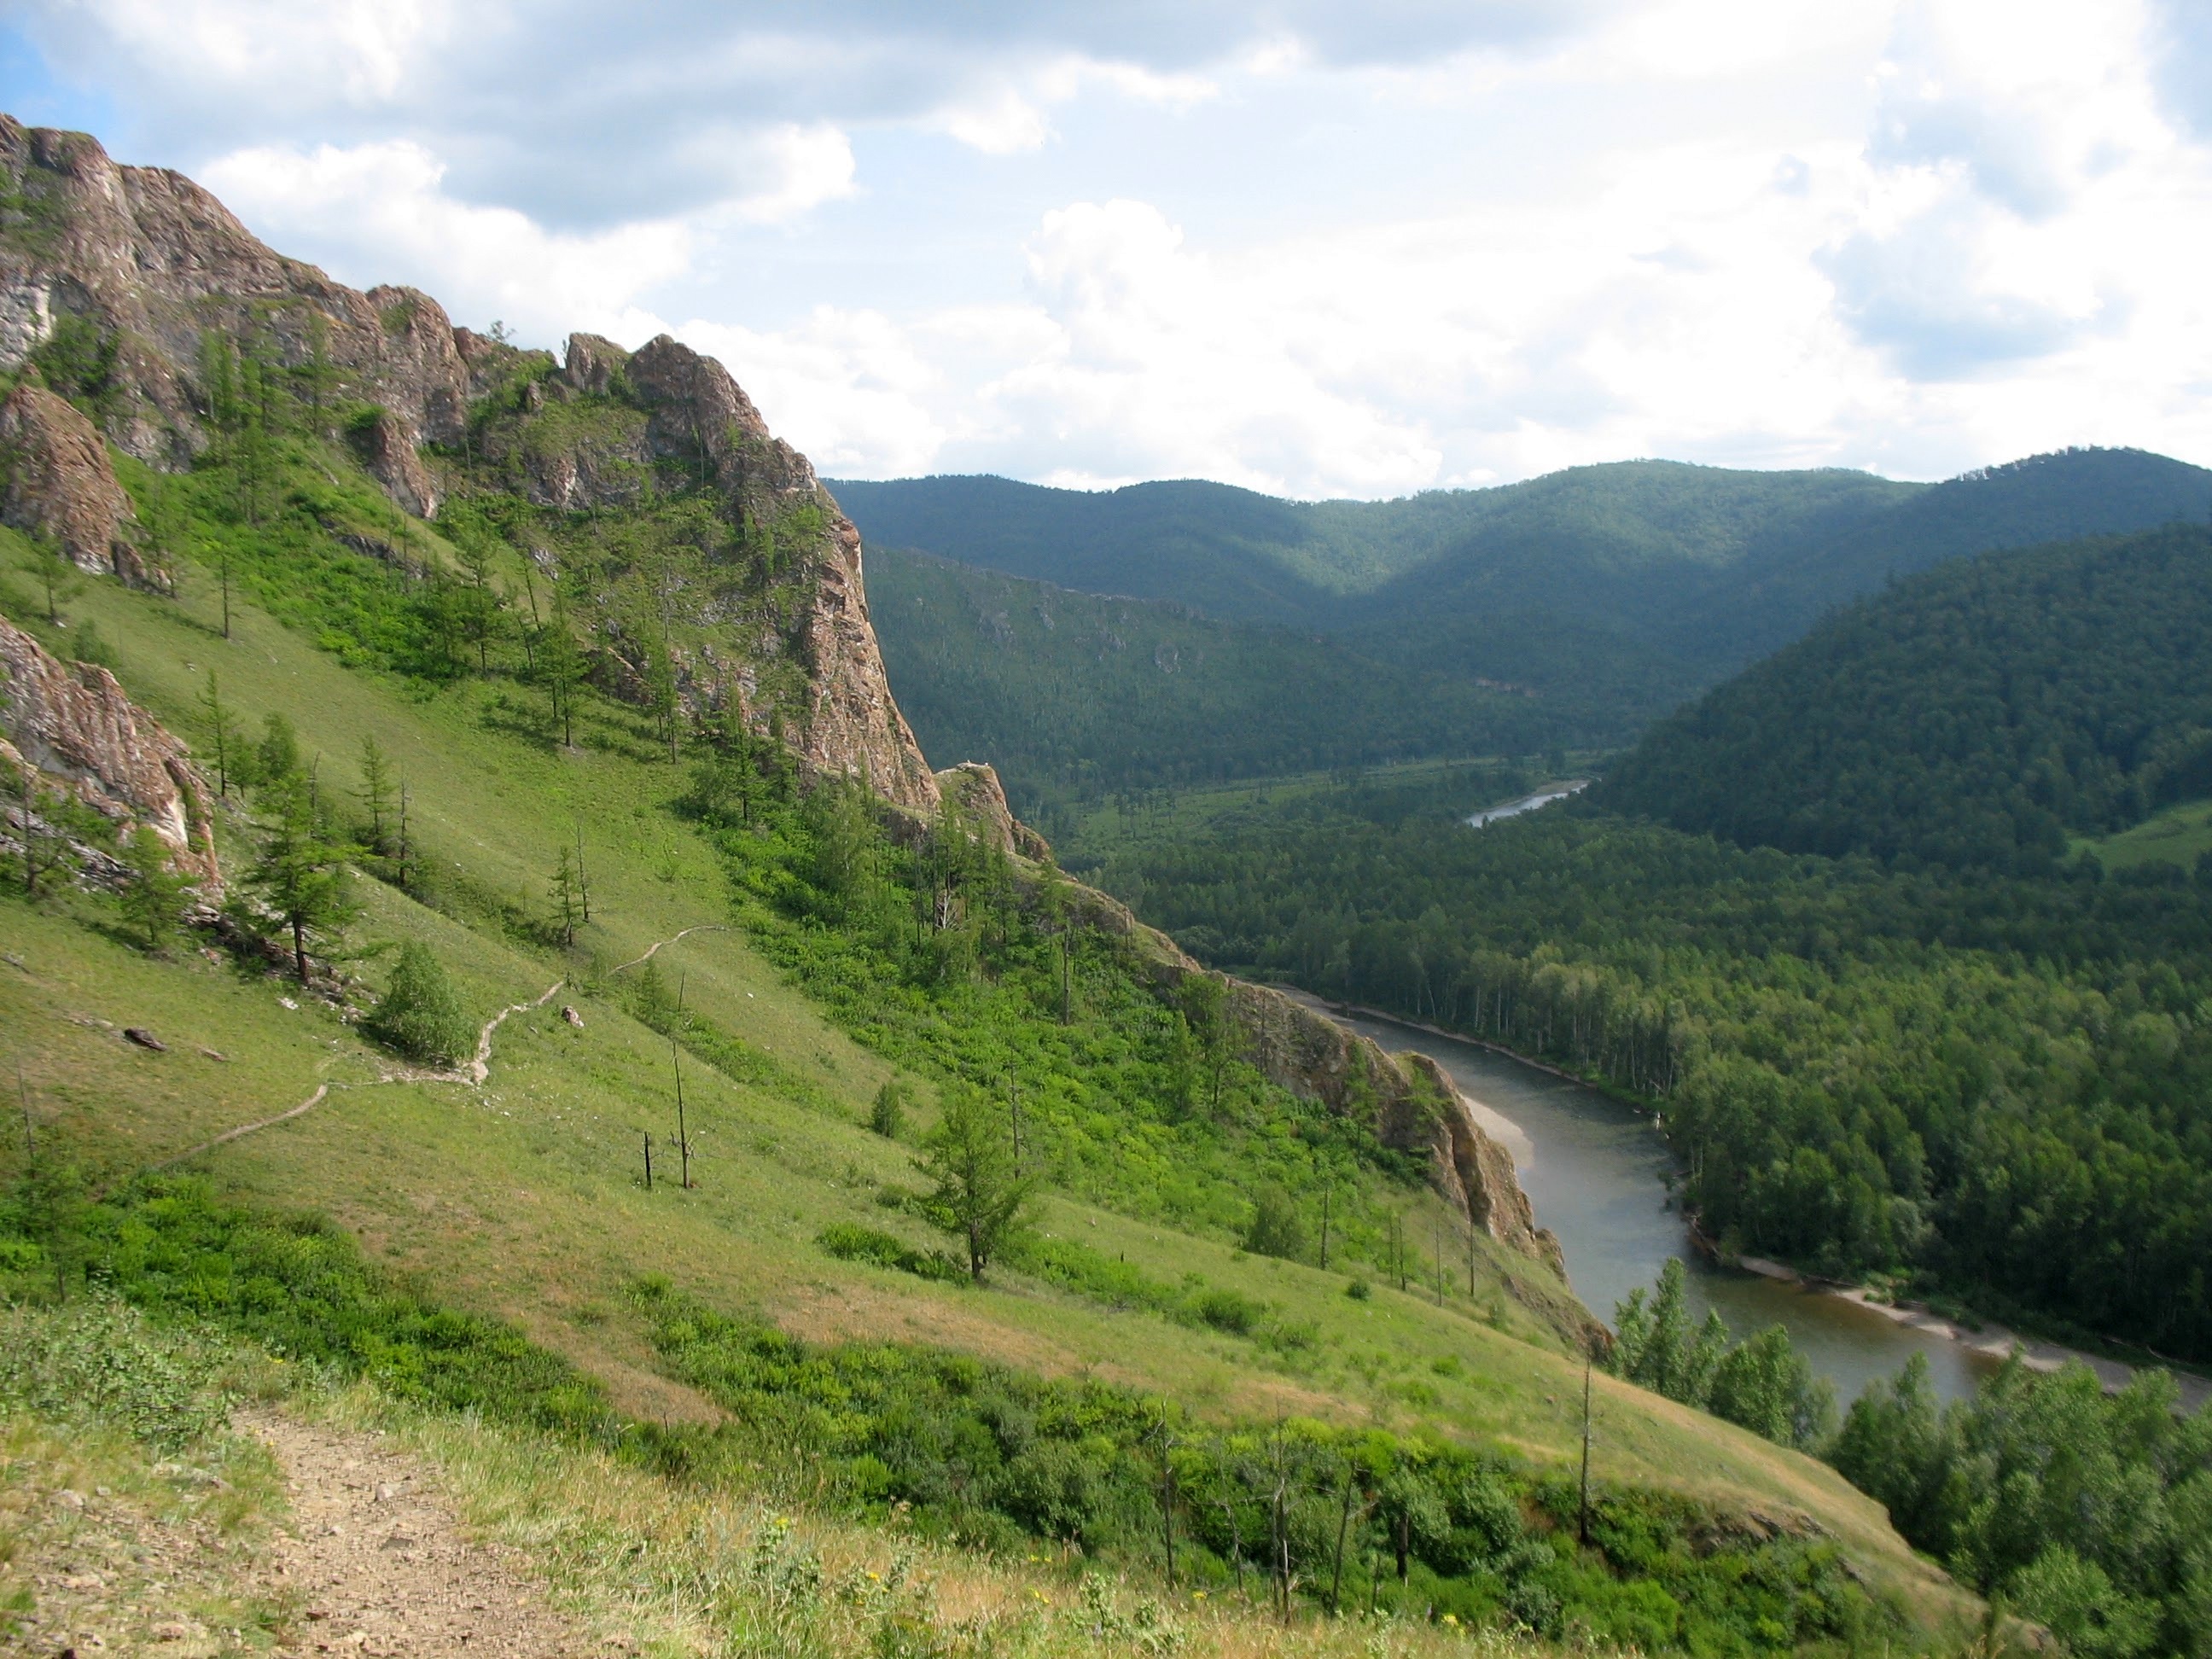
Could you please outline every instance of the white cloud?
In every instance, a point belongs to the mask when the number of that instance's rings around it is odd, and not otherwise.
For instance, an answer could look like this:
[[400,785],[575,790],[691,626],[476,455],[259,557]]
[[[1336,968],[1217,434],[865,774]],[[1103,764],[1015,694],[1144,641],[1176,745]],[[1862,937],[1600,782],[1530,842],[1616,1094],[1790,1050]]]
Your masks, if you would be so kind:
[[1044,112],[1011,88],[1002,88],[988,101],[957,106],[943,112],[938,118],[943,131],[959,142],[987,155],[1002,155],[1040,149],[1053,134]]
[[545,343],[582,326],[635,343],[664,325],[726,357],[775,424],[834,475],[983,469],[1072,482],[1197,474],[1304,495],[1390,493],[1640,453],[1753,465],[1863,464],[1921,477],[2074,441],[2123,442],[2212,457],[2212,303],[2197,276],[2212,252],[2211,33],[2179,0],[1621,0],[1563,8],[1531,0],[1381,0],[1355,11],[1304,0],[920,7],[891,0],[611,9],[577,0],[347,0],[305,9],[259,0],[36,0],[21,13],[55,61],[204,156],[140,148],[130,158],[191,165],[271,242],[355,282],[414,281],[477,323],[498,315]]
[[304,8],[290,0],[89,0],[52,18],[57,26],[82,39],[99,38],[115,44],[125,56],[156,55],[164,74],[180,88],[230,88],[252,85],[286,107],[328,98],[361,106],[386,101],[399,94],[410,72],[447,39],[453,14],[441,0],[337,0]]
[[785,123],[729,147],[750,154],[750,185],[724,204],[722,212],[747,223],[784,224],[827,203],[855,195],[855,161],[848,137],[836,126],[817,123],[807,126]]
[[405,283],[429,291],[460,321],[507,320],[527,338],[557,340],[572,330],[607,332],[635,331],[639,295],[684,271],[690,258],[693,234],[678,222],[647,223],[586,236],[550,234],[517,210],[458,203],[443,192],[444,165],[420,146],[404,141],[341,149],[325,145],[307,152],[254,148],[224,156],[204,170],[203,180],[265,240],[291,253],[319,259],[365,286],[380,280]]

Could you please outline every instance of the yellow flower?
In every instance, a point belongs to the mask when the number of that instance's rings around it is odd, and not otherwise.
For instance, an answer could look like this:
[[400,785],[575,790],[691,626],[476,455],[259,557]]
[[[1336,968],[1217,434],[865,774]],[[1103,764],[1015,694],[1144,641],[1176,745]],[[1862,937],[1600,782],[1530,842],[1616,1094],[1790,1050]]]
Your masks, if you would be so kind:
[[1448,1613],[1443,1616],[1443,1623],[1456,1626],[1459,1622],[1455,1615]]

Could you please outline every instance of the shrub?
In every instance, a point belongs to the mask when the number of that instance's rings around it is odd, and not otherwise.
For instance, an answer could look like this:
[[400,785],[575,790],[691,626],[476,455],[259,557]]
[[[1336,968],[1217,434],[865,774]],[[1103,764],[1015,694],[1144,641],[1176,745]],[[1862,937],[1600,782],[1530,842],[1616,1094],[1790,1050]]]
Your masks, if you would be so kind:
[[474,1030],[446,970],[426,945],[411,940],[404,945],[386,994],[362,1026],[379,1041],[416,1060],[451,1066],[471,1049]]
[[1236,1335],[1249,1335],[1256,1327],[1265,1310],[1260,1304],[1232,1290],[1218,1288],[1207,1291],[1198,1297],[1194,1305],[1200,1322],[1216,1329]]
[[829,1254],[842,1260],[866,1262],[889,1269],[906,1272],[927,1279],[957,1285],[969,1277],[962,1265],[944,1252],[918,1250],[890,1234],[854,1224],[838,1223],[823,1229],[816,1242]]
[[216,1384],[222,1356],[212,1346],[184,1332],[154,1328],[136,1310],[106,1296],[58,1310],[17,1309],[0,1315],[0,1403],[56,1420],[76,1424],[100,1423],[165,1450],[180,1449],[222,1426],[230,1402]]
[[886,1080],[876,1095],[871,1111],[870,1126],[872,1132],[884,1138],[895,1140],[901,1138],[904,1131],[908,1093],[906,1085],[901,1079],[895,1078]]
[[1304,1253],[1305,1239],[1303,1225],[1293,1200],[1282,1187],[1272,1183],[1261,1187],[1255,1197],[1254,1213],[1243,1239],[1243,1248],[1254,1254],[1296,1260]]

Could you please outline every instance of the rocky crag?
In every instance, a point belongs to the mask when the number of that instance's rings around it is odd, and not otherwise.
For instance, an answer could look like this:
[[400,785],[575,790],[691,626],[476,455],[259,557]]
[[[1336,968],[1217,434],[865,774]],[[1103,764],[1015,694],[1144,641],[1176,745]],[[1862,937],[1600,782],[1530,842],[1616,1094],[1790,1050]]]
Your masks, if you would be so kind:
[[0,757],[12,769],[33,769],[43,785],[64,788],[115,823],[121,833],[142,824],[151,828],[170,848],[172,865],[206,888],[219,887],[220,877],[211,828],[210,791],[183,743],[128,698],[108,670],[91,664],[62,664],[27,634],[0,617]]
[[[264,246],[214,196],[174,171],[117,165],[89,136],[28,128],[0,116],[0,369],[27,371],[0,414],[1,516],[53,541],[82,568],[156,581],[106,445],[161,469],[183,468],[220,437],[216,379],[246,358],[301,386],[401,513],[431,520],[472,493],[495,492],[583,519],[611,507],[647,516],[674,500],[706,503],[714,525],[685,524],[699,557],[659,567],[656,618],[611,605],[584,623],[595,679],[618,696],[649,699],[655,634],[675,695],[695,714],[736,714],[755,733],[781,735],[810,776],[855,776],[905,813],[929,817],[949,799],[992,844],[1027,862],[1049,860],[1044,841],[1014,818],[994,770],[976,762],[933,773],[893,697],[868,612],[860,538],[802,454],[778,438],[724,366],[664,335],[632,353],[597,335],[572,334],[559,357],[456,325],[432,297],[404,286],[356,290]],[[1436,1184],[1493,1239],[1556,1269],[1557,1242],[1535,1226],[1505,1152],[1481,1133],[1443,1074],[1419,1055],[1401,1062],[1276,992],[1229,980],[1230,1006],[1254,1061],[1279,1084],[1372,1122],[1388,1145],[1426,1153]],[[179,848],[209,859],[204,799],[174,739],[131,709],[110,676],[21,655],[39,714],[26,740],[35,764],[58,767],[96,804],[150,821]],[[1142,941],[1168,988],[1205,969],[1106,896],[1075,888],[1078,910],[1097,925]],[[407,559],[404,547],[350,531],[340,538],[377,556]],[[580,550],[542,544],[526,551],[550,573]]]
[[88,418],[65,399],[37,385],[19,385],[0,407],[0,521],[45,538],[82,569],[143,582],[149,574],[129,530],[136,516],[131,499],[116,481],[102,437]]
[[[0,438],[14,443],[7,520],[57,538],[81,565],[139,577],[128,505],[98,437],[155,467],[181,467],[219,437],[210,342],[286,375],[344,428],[364,465],[404,513],[427,517],[491,471],[542,504],[579,510],[634,501],[671,479],[709,498],[726,525],[773,550],[772,592],[683,653],[680,690],[693,705],[735,703],[757,730],[781,729],[811,773],[860,775],[888,798],[924,811],[937,805],[937,785],[891,696],[868,614],[859,537],[802,455],[772,435],[758,411],[722,366],[664,336],[633,355],[595,337],[574,337],[562,363],[454,325],[434,298],[407,287],[353,289],[261,244],[213,195],[173,170],[118,166],[89,136],[22,126],[0,116],[0,368],[66,371],[73,385],[17,392]],[[620,659],[621,630],[610,623],[592,644]],[[53,391],[97,413],[96,428]]]

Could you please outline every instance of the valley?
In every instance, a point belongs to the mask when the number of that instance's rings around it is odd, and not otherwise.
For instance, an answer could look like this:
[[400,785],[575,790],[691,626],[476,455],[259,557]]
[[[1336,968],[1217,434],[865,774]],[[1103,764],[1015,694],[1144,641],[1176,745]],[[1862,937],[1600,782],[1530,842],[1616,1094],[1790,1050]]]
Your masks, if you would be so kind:
[[[139,1528],[199,1528],[212,1651],[297,1648],[313,1617],[257,1577],[319,1510],[264,1447],[416,1469],[452,1498],[425,1525],[507,1538],[562,1618],[617,1644],[815,1654],[1978,1652],[2131,1622],[2177,1652],[2212,1586],[2203,1542],[2212,1419],[2154,1367],[2109,1397],[2087,1370],[1992,1364],[1869,1309],[1686,1261],[1691,1218],[1721,1252],[2134,1352],[2209,1358],[2204,1028],[2212,915],[2193,864],[2211,722],[2197,668],[2212,560],[2200,471],[2136,451],[2067,451],[1935,484],[1637,462],[1372,506],[1164,483],[1087,497],[980,478],[846,486],[860,526],[720,363],[664,333],[635,350],[577,332],[557,355],[455,325],[428,294],[347,288],[269,249],[181,174],[116,167],[88,137],[0,123],[0,277],[44,307],[5,371],[0,564],[0,1006],[23,1132],[0,1143],[1,1478],[52,1508],[82,1436]],[[0,1617],[27,1623],[86,1583],[30,1522]]]

